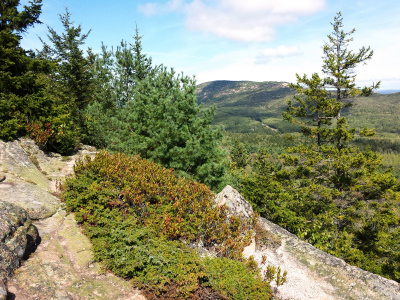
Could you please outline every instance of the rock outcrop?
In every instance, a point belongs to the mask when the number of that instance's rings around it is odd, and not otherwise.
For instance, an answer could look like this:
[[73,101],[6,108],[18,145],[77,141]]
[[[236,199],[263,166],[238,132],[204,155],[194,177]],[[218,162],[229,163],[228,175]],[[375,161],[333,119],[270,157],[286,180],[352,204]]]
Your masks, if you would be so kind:
[[228,208],[228,213],[231,215],[238,216],[244,219],[250,219],[253,214],[253,210],[251,205],[244,198],[240,193],[228,185],[219,193],[217,195],[214,200],[218,206],[226,205]]
[[0,171],[4,173],[6,180],[0,183],[0,200],[10,202],[25,209],[32,220],[47,218],[54,214],[58,209],[60,204],[58,199],[49,193],[50,191],[49,181],[46,177],[37,167],[31,160],[36,161],[36,157],[32,158],[24,150],[21,146],[19,141],[15,141],[7,143],[0,141]]
[[[340,300],[344,299],[385,300],[400,300],[400,287],[399,283],[365,271],[356,267],[348,265],[343,260],[330,255],[301,240],[281,227],[263,218],[259,218],[259,225],[272,235],[274,242],[274,247],[259,244],[251,245],[245,249],[244,254],[248,256],[252,255],[263,271],[269,264],[287,271],[287,282],[283,285],[276,289],[278,296],[286,300]],[[216,198],[217,203],[221,203],[221,198],[226,203],[231,213],[237,216],[250,216],[253,212],[249,203],[235,190],[228,185]]]
[[[73,166],[76,160],[87,155],[94,156],[96,150],[92,147],[83,147],[73,155],[65,157],[54,153],[45,153],[38,148],[31,139],[21,139],[20,140],[6,143],[0,141],[0,296],[0,300],[9,299],[31,300],[54,299],[74,300],[89,299],[126,299],[145,300],[138,290],[134,289],[128,281],[106,272],[102,271],[99,265],[93,261],[90,241],[81,231],[74,218],[74,214],[67,214],[63,209],[59,199],[55,196],[57,180],[62,181],[68,175],[73,173]],[[25,260],[36,247],[36,251]],[[5,177],[1,183],[2,175]]]
[[6,295],[6,282],[12,277],[14,269],[18,268],[22,259],[26,259],[31,253],[35,251],[37,246],[40,241],[37,228],[32,223],[28,216],[27,212],[23,209],[11,203],[0,201],[0,299],[5,299]]

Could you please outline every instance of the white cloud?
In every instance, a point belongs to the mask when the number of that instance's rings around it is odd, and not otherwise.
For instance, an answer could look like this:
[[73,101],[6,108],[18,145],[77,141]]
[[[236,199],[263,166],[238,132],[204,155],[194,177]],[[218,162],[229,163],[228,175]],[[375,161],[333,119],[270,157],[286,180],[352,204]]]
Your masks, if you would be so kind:
[[178,11],[183,8],[184,4],[184,0],[171,0],[164,4],[152,3],[148,3],[144,5],[139,5],[138,7],[138,11],[148,16],[160,14],[173,12]]
[[248,0],[216,0],[212,1],[204,0],[192,0],[186,5],[183,0],[171,0],[163,4],[153,3],[148,3],[144,5],[139,5],[138,10],[148,16],[176,11],[182,11],[185,15],[187,28],[191,30],[214,34],[218,36],[232,40],[251,42],[251,41],[260,42],[270,41],[274,38],[276,26],[293,23],[297,21],[298,17],[313,14],[325,8],[326,0]]
[[282,58],[296,55],[300,54],[297,46],[287,47],[283,45],[282,45],[277,48],[267,48],[265,49],[256,57],[255,64],[263,64],[267,63],[273,58]]
[[216,5],[207,5],[201,0],[195,0],[186,6],[186,21],[187,27],[191,30],[201,31],[217,35],[228,39],[248,42],[252,41],[261,42],[269,41],[273,39],[275,35],[275,27],[279,25],[294,23],[298,17],[311,14],[321,10],[325,7],[325,0],[282,0],[278,1],[274,0],[218,0]]

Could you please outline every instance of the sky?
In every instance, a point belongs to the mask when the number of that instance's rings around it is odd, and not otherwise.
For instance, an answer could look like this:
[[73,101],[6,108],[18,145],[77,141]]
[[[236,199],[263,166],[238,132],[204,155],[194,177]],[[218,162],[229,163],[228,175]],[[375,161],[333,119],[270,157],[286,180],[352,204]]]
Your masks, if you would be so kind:
[[[357,51],[364,46],[373,48],[374,54],[368,64],[356,68],[357,86],[365,86],[381,80],[381,89],[400,89],[400,1],[396,0],[240,0],[108,0],[43,0],[42,13],[40,19],[44,24],[29,29],[22,39],[22,46],[26,49],[41,49],[41,44],[38,37],[46,38],[47,26],[53,28],[60,34],[63,30],[59,17],[67,6],[75,25],[81,25],[84,33],[91,30],[84,47],[91,47],[95,53],[100,53],[102,41],[109,48],[118,46],[122,40],[132,42],[136,24],[142,37],[143,52],[152,58],[155,64],[162,64],[191,77],[195,76],[197,83],[221,80],[276,81],[296,82],[296,73],[302,76],[304,74],[321,73],[323,46],[333,29],[331,24],[337,12],[341,11],[343,18],[343,30],[347,32],[355,28],[354,39],[349,45],[349,50]],[[22,5],[27,4],[29,0],[21,0]]]

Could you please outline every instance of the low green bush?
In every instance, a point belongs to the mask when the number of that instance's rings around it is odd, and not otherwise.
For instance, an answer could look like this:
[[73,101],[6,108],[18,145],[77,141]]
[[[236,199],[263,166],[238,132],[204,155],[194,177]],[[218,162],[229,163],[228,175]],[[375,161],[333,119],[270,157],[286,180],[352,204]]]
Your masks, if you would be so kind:
[[269,283],[263,280],[258,270],[251,267],[240,262],[224,258],[220,259],[206,258],[204,261],[204,271],[207,275],[209,281],[205,284],[219,291],[223,298],[224,299],[235,299],[239,300],[258,299],[265,299],[266,295],[265,291],[269,291],[270,287]]
[[[252,233],[250,229],[255,223],[256,218],[245,223],[238,218],[228,216],[226,207],[216,207],[213,199],[214,195],[207,186],[176,176],[173,171],[139,157],[120,154],[112,155],[102,150],[92,161],[88,156],[85,161],[78,161],[74,168],[75,177],[68,178],[63,186],[62,198],[66,205],[67,210],[75,212],[75,216],[92,242],[95,259],[102,262],[105,268],[120,276],[131,278],[133,284],[145,290],[156,299],[176,299],[197,297],[206,290],[211,299],[269,299],[271,295],[269,283],[261,281],[258,268],[250,272],[241,253],[250,240]],[[192,248],[200,242],[206,248],[218,256],[213,260],[202,259]],[[231,271],[226,271],[226,281],[216,280],[215,275],[218,263],[224,265]],[[247,298],[235,298],[239,292]],[[238,292],[233,295],[230,290],[234,287]]]

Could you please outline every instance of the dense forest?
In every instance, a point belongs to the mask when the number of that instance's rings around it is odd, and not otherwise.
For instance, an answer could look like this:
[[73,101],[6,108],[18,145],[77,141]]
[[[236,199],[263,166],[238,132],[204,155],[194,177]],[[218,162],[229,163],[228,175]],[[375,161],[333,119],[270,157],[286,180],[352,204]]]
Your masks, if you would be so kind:
[[[44,150],[68,155],[84,143],[102,149],[94,160],[79,162],[75,167],[75,176],[64,183],[61,197],[93,242],[96,259],[119,276],[132,278],[132,282],[155,297],[226,299],[267,299],[273,297],[269,283],[273,277],[261,275],[254,261],[241,257],[241,251],[249,242],[255,223],[249,224],[238,218],[229,217],[224,207],[215,208],[212,201],[215,192],[229,184],[238,189],[260,215],[274,222],[319,248],[366,270],[400,282],[400,196],[399,169],[388,168],[399,164],[398,94],[378,95],[374,93],[380,83],[362,88],[356,87],[354,67],[372,59],[374,53],[368,46],[352,52],[349,47],[354,30],[345,33],[340,12],[333,20],[333,30],[323,48],[322,77],[316,73],[297,77],[297,83],[271,82],[258,83],[218,81],[197,86],[194,79],[161,65],[156,65],[144,54],[139,29],[135,30],[132,41],[123,41],[116,47],[102,46],[102,52],[96,55],[84,46],[89,33],[75,25],[68,9],[59,17],[65,31],[57,32],[49,26],[47,37],[41,37],[42,49],[34,51],[20,48],[23,33],[39,22],[42,0],[34,0],[20,9],[18,0],[0,0],[0,139],[6,141],[29,136]],[[189,246],[202,242],[208,251],[216,253],[215,258],[203,258]]]

